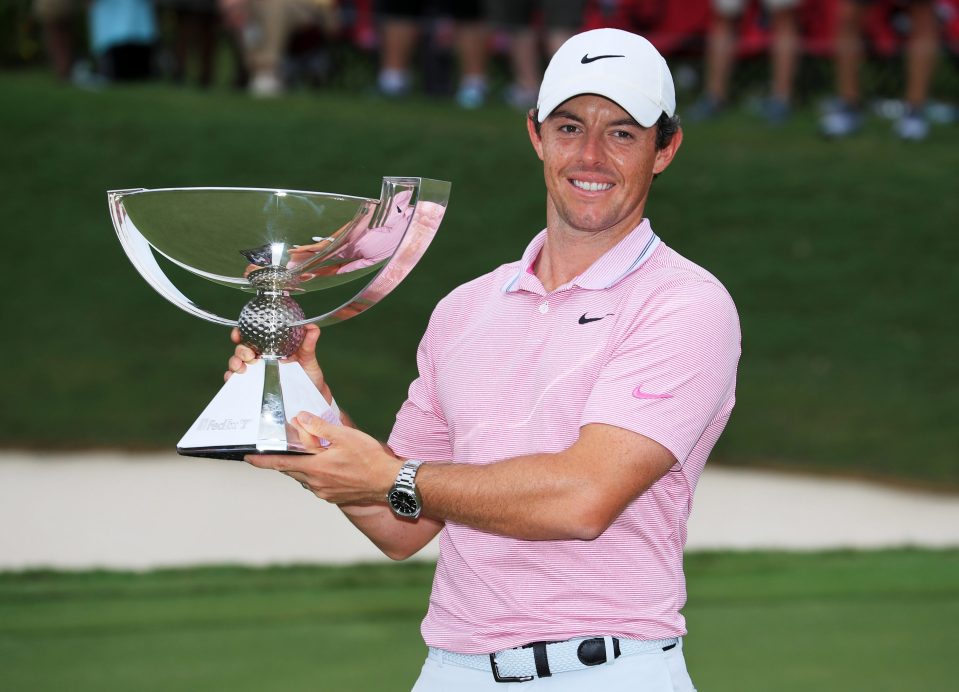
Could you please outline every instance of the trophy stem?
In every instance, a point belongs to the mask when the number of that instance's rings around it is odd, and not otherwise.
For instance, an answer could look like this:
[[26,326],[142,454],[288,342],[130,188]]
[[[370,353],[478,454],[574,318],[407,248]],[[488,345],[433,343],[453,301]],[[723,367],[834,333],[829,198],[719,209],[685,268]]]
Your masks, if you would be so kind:
[[282,386],[279,371],[279,360],[274,357],[264,357],[264,377],[260,416],[259,437],[257,444],[258,449],[262,451],[287,451],[289,447],[287,439],[287,418],[284,405]]

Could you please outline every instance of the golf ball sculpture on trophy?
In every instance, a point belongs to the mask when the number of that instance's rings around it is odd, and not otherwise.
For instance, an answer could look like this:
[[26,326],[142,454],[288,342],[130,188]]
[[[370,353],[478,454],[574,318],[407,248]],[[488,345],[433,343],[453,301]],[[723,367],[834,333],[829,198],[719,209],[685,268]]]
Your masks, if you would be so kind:
[[[239,459],[250,453],[305,453],[290,419],[305,409],[336,423],[339,413],[326,401],[297,362],[285,361],[299,349],[307,324],[329,325],[362,313],[392,291],[420,259],[437,231],[447,206],[450,183],[422,178],[388,177],[383,179],[380,199],[304,191],[246,188],[185,188],[116,190],[108,193],[111,217],[120,242],[136,269],[163,297],[190,314],[214,323],[239,327],[241,338],[261,357],[241,375],[231,376],[178,443],[177,452],[187,456]],[[177,288],[157,259],[162,257],[166,263],[213,282],[255,294],[234,320],[201,307]],[[332,288],[324,295],[339,296],[334,308],[308,318],[295,297]],[[343,301],[341,291],[359,286],[352,298]]]

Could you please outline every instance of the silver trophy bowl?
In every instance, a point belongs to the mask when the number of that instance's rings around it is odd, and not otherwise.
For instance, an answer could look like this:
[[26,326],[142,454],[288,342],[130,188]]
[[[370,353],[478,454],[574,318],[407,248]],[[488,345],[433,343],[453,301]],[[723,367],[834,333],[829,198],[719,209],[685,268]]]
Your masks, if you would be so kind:
[[[384,177],[379,200],[319,192],[249,188],[185,188],[116,190],[107,192],[112,220],[123,248],[142,277],[167,300],[187,312],[208,321],[239,328],[243,341],[259,354],[259,360],[244,373],[230,378],[177,444],[178,453],[188,456],[239,459],[254,453],[306,453],[289,420],[303,409],[338,423],[338,415],[296,362],[283,362],[300,348],[306,324],[330,325],[362,313],[391,292],[422,257],[442,221],[449,197],[450,183],[422,178]],[[159,259],[209,281],[253,294],[236,319],[221,316],[197,304],[176,287]],[[312,291],[349,288],[351,297],[314,316],[307,316],[296,300]]]

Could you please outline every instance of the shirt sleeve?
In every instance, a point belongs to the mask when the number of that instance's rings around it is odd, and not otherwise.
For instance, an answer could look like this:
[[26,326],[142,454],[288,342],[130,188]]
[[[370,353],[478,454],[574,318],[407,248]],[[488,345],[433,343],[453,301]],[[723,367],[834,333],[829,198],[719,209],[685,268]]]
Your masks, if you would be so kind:
[[612,353],[589,396],[581,424],[603,423],[630,430],[652,439],[667,448],[681,466],[709,426],[718,416],[727,415],[734,401],[736,373],[740,352],[740,328],[735,306],[723,286],[706,281],[690,281],[671,286],[649,300]]
[[432,316],[426,332],[418,347],[417,354],[418,377],[410,385],[408,397],[399,410],[388,444],[395,454],[401,457],[427,461],[449,461],[453,455],[448,426],[436,394],[434,350],[438,341],[439,320],[437,307]]

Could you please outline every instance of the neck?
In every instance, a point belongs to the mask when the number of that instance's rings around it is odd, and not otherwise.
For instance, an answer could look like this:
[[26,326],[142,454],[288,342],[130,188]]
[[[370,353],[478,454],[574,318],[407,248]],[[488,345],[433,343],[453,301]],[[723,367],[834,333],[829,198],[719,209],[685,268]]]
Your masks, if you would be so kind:
[[617,244],[638,226],[640,221],[628,228],[594,232],[575,231],[561,227],[548,226],[546,241],[534,265],[534,273],[548,292],[569,282],[584,272],[609,250]]

